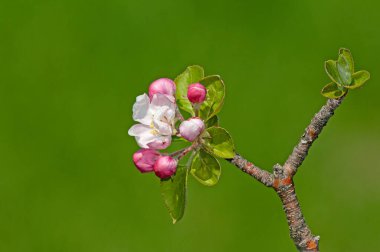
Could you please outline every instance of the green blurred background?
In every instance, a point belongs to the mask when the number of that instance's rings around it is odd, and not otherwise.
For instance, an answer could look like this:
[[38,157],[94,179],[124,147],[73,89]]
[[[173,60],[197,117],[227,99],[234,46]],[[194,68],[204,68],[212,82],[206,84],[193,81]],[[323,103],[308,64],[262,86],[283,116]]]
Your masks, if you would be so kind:
[[131,110],[136,96],[146,91],[150,82],[159,77],[173,78],[191,64],[201,64],[208,74],[220,74],[226,83],[227,95],[220,123],[231,132],[240,154],[269,170],[276,162],[283,163],[311,118],[326,101],[318,92],[329,80],[323,69],[324,59],[336,59],[339,47],[350,48],[356,61],[356,68],[370,70],[372,78],[363,89],[350,93],[314,146],[295,179],[299,197],[306,219],[314,232],[321,236],[321,250],[326,251],[375,251],[379,248],[380,228],[380,156],[379,79],[380,31],[379,2],[367,0],[355,1],[322,0],[318,1],[230,1],[172,0],[150,1],[115,0],[102,1],[62,0],[53,1],[33,0],[2,0],[0,7],[0,251],[89,251],[93,252],[144,251],[294,251],[280,202],[274,193],[223,161],[223,174],[218,185],[211,188],[204,187],[191,178],[189,182],[188,205],[184,220],[173,226],[161,199],[158,180],[153,174],[141,175],[133,166],[131,156],[138,148],[133,138],[126,134],[132,123]]

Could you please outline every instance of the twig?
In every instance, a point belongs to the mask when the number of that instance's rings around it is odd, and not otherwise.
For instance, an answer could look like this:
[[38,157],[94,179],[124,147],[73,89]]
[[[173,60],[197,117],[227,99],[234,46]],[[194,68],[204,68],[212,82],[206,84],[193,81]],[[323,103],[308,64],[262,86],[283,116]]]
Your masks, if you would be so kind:
[[236,166],[244,172],[250,175],[263,184],[268,187],[272,187],[273,185],[274,178],[273,174],[272,174],[267,171],[263,170],[252,163],[251,163],[242,157],[238,154],[237,153],[233,159],[228,159],[226,160],[230,162]]
[[344,98],[344,96],[338,99],[328,99],[327,103],[320,110],[314,117],[311,122],[305,130],[304,134],[302,136],[300,141],[293,150],[291,154],[288,158],[284,165],[285,172],[289,175],[294,175],[297,171],[298,168],[306,157],[309,149],[317,138],[328,121],[333,115],[335,110],[339,107]]
[[256,166],[237,154],[233,159],[226,159],[230,162],[246,173],[250,175],[257,180],[268,187],[272,187],[280,198],[286,215],[292,240],[299,251],[319,251],[319,236],[313,235],[304,218],[300,206],[295,190],[293,178],[302,162],[306,157],[310,148],[321,132],[323,128],[339,106],[344,98],[344,96],[338,99],[329,99],[327,102],[314,117],[302,136],[300,141],[293,150],[292,154],[288,158],[283,167],[277,163],[274,167],[273,174]]

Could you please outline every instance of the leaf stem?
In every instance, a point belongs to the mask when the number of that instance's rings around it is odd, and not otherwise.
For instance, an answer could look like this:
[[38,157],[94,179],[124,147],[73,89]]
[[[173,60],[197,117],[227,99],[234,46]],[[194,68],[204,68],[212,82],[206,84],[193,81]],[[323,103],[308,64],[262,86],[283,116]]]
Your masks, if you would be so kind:
[[192,104],[195,116],[195,117],[199,117],[200,104],[196,103],[194,103]]
[[171,154],[170,155],[170,156],[175,157],[179,160],[183,158],[185,156],[190,152],[199,147],[199,143],[198,142],[194,142],[191,146],[188,147],[175,152]]
[[176,113],[177,119],[178,117],[180,121],[183,122],[185,120],[178,107],[177,105],[176,109]]

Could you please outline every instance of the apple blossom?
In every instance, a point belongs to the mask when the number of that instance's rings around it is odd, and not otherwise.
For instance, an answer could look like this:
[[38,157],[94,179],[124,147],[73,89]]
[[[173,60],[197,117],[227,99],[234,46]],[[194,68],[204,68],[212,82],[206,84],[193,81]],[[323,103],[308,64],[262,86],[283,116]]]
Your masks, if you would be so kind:
[[160,94],[154,94],[151,102],[148,95],[144,94],[137,97],[134,105],[133,106],[133,119],[141,124],[134,124],[129,130],[128,134],[135,137],[138,144],[141,148],[152,149],[166,149],[171,143],[171,137],[175,132],[174,123],[175,125],[176,104],[171,101],[166,95]]
[[187,96],[190,102],[195,103],[203,103],[206,97],[207,91],[205,87],[201,84],[199,83],[195,83],[190,85],[189,84]]
[[167,95],[169,99],[171,99],[174,103],[175,99],[174,96],[176,91],[176,87],[175,83],[171,79],[165,78],[160,78],[151,83],[151,84],[149,87],[149,96],[152,101],[154,95],[157,94],[162,94]]
[[156,161],[160,156],[160,153],[155,150],[149,149],[141,149],[139,150],[133,154],[133,161],[135,165],[141,173],[150,172],[154,170],[154,165]]
[[179,128],[179,129],[181,136],[187,140],[192,142],[193,141],[203,132],[205,128],[205,124],[204,123],[201,119],[197,117],[194,117],[182,122]]
[[162,179],[168,178],[172,176],[176,171],[177,165],[177,160],[176,160],[170,156],[162,156],[158,158],[154,165],[154,170],[156,175]]
[[[289,224],[290,235],[299,251],[319,251],[319,236],[314,236],[305,221],[295,193],[293,177],[306,157],[310,148],[349,90],[361,87],[370,77],[370,73],[365,70],[354,72],[354,63],[350,50],[342,48],[339,52],[338,60],[329,60],[325,62],[325,70],[333,82],[326,85],[322,90],[322,95],[330,99],[313,118],[307,127],[299,142],[283,165],[275,164],[273,173],[263,170],[236,153],[233,139],[226,129],[219,126],[218,114],[223,106],[225,94],[225,85],[219,76],[204,76],[204,71],[202,67],[195,65],[187,67],[185,71],[176,78],[176,85],[172,80],[164,78],[154,81],[150,86],[148,95],[144,94],[136,98],[136,102],[133,107],[133,119],[139,123],[131,127],[128,133],[136,138],[137,144],[143,148],[133,154],[133,161],[141,173],[154,171],[155,175],[161,179],[161,193],[174,224],[183,217],[186,205],[187,180],[190,173],[197,181],[206,186],[212,186],[218,183],[221,172],[221,167],[217,158],[224,159],[266,186],[275,190],[280,198]],[[161,154],[156,150],[165,148],[170,145],[172,136],[181,137],[191,142],[186,147],[167,154]],[[195,116],[185,120],[178,108]],[[208,89],[204,86],[196,81],[204,82]],[[181,160],[187,155],[191,156],[186,160]],[[177,120],[181,121],[178,127]]]

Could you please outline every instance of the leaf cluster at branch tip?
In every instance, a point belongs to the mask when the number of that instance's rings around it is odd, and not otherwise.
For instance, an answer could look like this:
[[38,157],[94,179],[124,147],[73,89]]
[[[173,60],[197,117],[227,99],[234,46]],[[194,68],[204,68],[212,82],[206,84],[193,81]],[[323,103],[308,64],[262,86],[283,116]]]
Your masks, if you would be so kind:
[[367,70],[354,71],[354,61],[352,57],[351,53],[348,49],[342,48],[339,51],[338,60],[327,60],[325,63],[325,70],[328,75],[333,82],[329,83],[322,89],[321,94],[326,97],[332,99],[336,99],[341,97],[347,93],[349,89],[356,89],[364,85],[364,83],[370,79],[370,74]]

